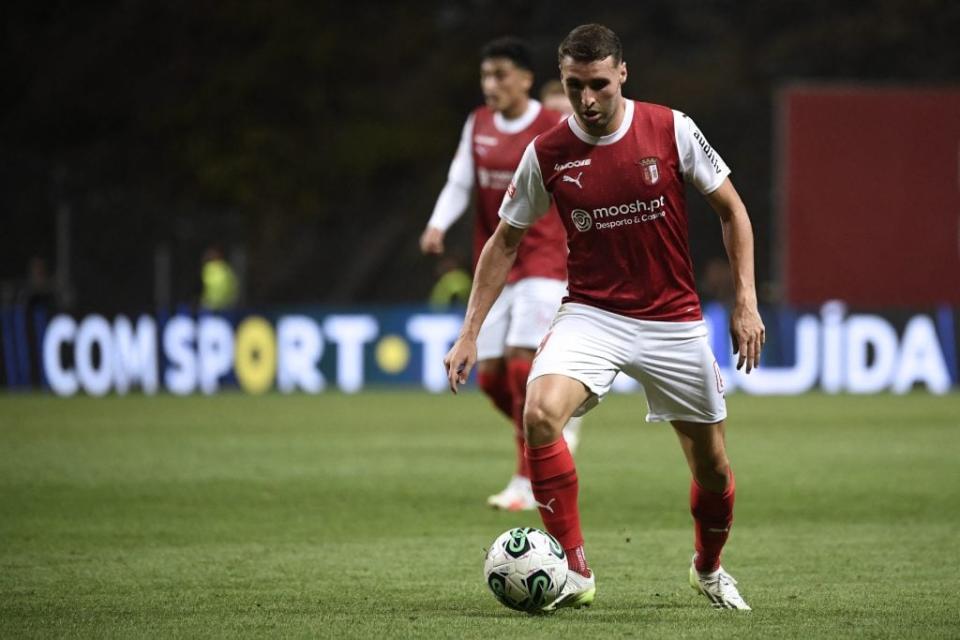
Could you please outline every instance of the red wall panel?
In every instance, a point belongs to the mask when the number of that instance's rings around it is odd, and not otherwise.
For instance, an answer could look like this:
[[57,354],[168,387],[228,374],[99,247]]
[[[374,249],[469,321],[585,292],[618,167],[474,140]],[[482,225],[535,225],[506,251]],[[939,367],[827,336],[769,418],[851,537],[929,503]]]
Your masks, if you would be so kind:
[[862,307],[960,305],[960,89],[793,87],[780,93],[781,193],[780,222],[786,302],[798,305],[815,305],[834,298]]

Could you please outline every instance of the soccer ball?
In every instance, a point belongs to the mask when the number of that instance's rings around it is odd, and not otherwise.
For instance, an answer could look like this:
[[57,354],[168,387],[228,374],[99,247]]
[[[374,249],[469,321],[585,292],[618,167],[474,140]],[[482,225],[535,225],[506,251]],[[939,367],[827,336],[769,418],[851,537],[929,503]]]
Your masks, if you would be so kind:
[[567,580],[567,562],[563,548],[553,536],[539,529],[527,527],[511,529],[503,533],[492,543],[485,557],[484,572],[486,583],[499,602],[512,609],[528,612],[537,612],[554,601],[559,595]]

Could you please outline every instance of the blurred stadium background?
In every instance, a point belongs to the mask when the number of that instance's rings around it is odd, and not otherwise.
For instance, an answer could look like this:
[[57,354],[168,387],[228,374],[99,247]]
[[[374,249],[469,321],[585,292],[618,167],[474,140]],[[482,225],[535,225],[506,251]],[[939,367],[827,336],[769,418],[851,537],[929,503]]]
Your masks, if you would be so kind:
[[[334,579],[297,568],[298,553],[322,565],[326,553],[358,553],[345,524],[312,527],[292,503],[279,512],[280,538],[267,525],[243,528],[269,498],[291,491],[331,519],[386,531],[383,499],[418,501],[413,484],[383,495],[334,479],[363,477],[387,458],[346,455],[355,425],[358,447],[396,446],[416,466],[442,455],[463,472],[487,449],[508,461],[488,438],[481,398],[468,399],[478,416],[447,447],[429,448],[463,414],[422,392],[443,389],[440,358],[459,326],[459,311],[426,306],[439,266],[419,253],[417,241],[446,175],[466,113],[480,101],[477,52],[486,40],[508,33],[528,39],[537,53],[537,86],[555,76],[555,45],[576,24],[601,21],[619,32],[629,67],[628,97],[672,106],[691,114],[729,165],[755,225],[759,292],[770,337],[763,368],[749,379],[729,371],[725,304],[728,294],[719,224],[700,198],[691,198],[691,249],[717,352],[747,427],[737,444],[756,478],[779,482],[765,455],[792,449],[808,463],[821,453],[785,432],[762,445],[765,424],[779,419],[775,396],[811,393],[787,404],[793,414],[809,411],[826,448],[836,431],[848,465],[879,419],[886,440],[872,443],[849,483],[896,488],[881,470],[898,459],[896,477],[915,491],[896,495],[916,506],[900,513],[889,495],[866,517],[872,529],[824,527],[837,543],[801,570],[836,600],[819,627],[799,617],[776,620],[792,607],[773,579],[749,568],[773,611],[756,628],[732,627],[738,634],[839,636],[851,619],[874,636],[945,637],[960,624],[934,595],[960,586],[935,563],[917,564],[922,551],[940,555],[958,521],[958,351],[960,324],[960,4],[943,0],[601,3],[438,0],[420,3],[156,3],[136,1],[86,3],[6,2],[0,10],[0,157],[0,387],[3,561],[3,627],[12,635],[76,634],[88,636],[109,620],[112,635],[204,633],[219,619],[222,632],[330,633],[324,623],[347,624],[368,594],[324,586],[317,598],[283,600],[287,591]],[[366,627],[344,627],[349,634],[470,635],[456,607],[478,607],[476,625],[503,623],[474,580],[479,564],[446,550],[441,582],[456,593],[437,619],[454,626],[421,626],[413,618],[439,615],[421,604],[406,618],[422,582],[386,594],[402,603]],[[898,618],[894,606],[867,618],[871,594],[849,595],[858,581],[831,582],[822,575],[858,560],[865,580],[880,580],[883,556],[857,556],[863,536],[882,546],[913,535],[920,546],[891,564],[914,582],[882,596],[915,602],[914,615]],[[465,474],[452,482],[455,510],[436,493],[453,471],[445,467],[424,480],[430,526],[449,526],[476,547],[514,523],[498,517],[458,516],[486,491]],[[876,496],[827,483],[807,487],[799,461],[789,487],[814,491],[800,511],[847,510]],[[585,463],[598,477],[617,450],[610,441],[627,411],[619,398],[601,430],[586,433]],[[203,310],[203,267],[219,254],[236,280],[235,299],[219,311]],[[622,527],[594,495],[602,559],[613,565]],[[431,562],[417,547],[428,534],[418,522],[401,521],[399,549],[421,565]],[[329,564],[363,585],[390,559],[386,551],[352,567],[342,559]],[[273,425],[337,470],[331,476],[271,439]],[[763,563],[789,552],[765,529],[759,548],[739,548],[742,559]],[[768,490],[744,508],[761,518],[785,518],[776,505],[784,492]],[[191,535],[227,540],[213,555],[222,566],[204,573],[204,549],[187,550]],[[131,570],[145,591],[131,600],[121,559],[166,545]],[[464,219],[449,235],[450,254],[469,262],[469,224]],[[246,465],[204,471],[219,455],[263,446],[264,460],[244,450]],[[206,502],[225,501],[230,534],[207,519]],[[398,404],[359,423],[349,410],[366,402]],[[631,589],[630,570],[612,575],[612,607]],[[275,605],[266,619],[233,612],[265,597]],[[241,559],[275,545],[286,554],[274,565]],[[176,445],[161,432],[185,423],[201,431]],[[301,614],[325,599],[334,610],[302,627]],[[605,619],[607,635],[629,634],[626,599],[621,620]],[[797,534],[810,549],[828,544],[809,528]],[[683,615],[656,629],[680,637]],[[58,400],[50,396],[126,395],[132,398]],[[187,607],[194,611],[193,627],[170,622]],[[326,431],[343,457],[334,460],[323,446]],[[172,594],[185,580],[193,590],[178,604]],[[385,533],[366,532],[357,539],[389,544]],[[682,513],[662,530],[685,531]],[[207,600],[208,589],[222,589],[223,605]],[[87,514],[105,518],[114,528],[94,527]],[[905,437],[914,426],[928,447]],[[146,462],[155,445],[166,462]],[[410,580],[394,566],[387,581]]]
[[[955,308],[960,305],[960,190],[957,163],[960,10],[955,3],[890,1],[867,3],[626,2],[589,10],[575,3],[433,2],[410,8],[386,4],[340,7],[293,3],[232,6],[130,2],[91,5],[7,3],[3,11],[4,98],[0,107],[0,141],[5,162],[0,181],[0,282],[3,382],[12,389],[50,387],[51,364],[43,359],[43,336],[54,315],[154,318],[156,338],[134,332],[131,339],[158,345],[130,368],[159,368],[160,387],[195,390],[201,384],[163,384],[168,361],[180,362],[161,345],[168,318],[197,313],[203,257],[219,250],[238,282],[231,326],[252,312],[273,321],[293,305],[319,323],[331,309],[424,303],[437,276],[437,262],[419,255],[416,241],[441,186],[465,115],[479,100],[477,53],[481,43],[506,32],[526,37],[536,49],[538,86],[555,75],[555,44],[573,26],[589,19],[609,23],[621,34],[631,74],[626,92],[634,98],[671,105],[692,114],[734,171],[734,180],[750,210],[756,231],[758,283],[772,338],[766,361],[772,365],[796,362],[794,312],[815,311],[832,299],[858,310],[883,312],[901,335],[914,312],[929,314],[945,360],[933,388],[957,381]],[[400,319],[375,317],[376,331],[360,326],[330,331],[305,329],[319,346],[300,359],[316,356],[332,382],[344,334],[361,345],[350,352],[372,361],[361,382],[424,382],[427,355],[415,332],[388,328]],[[718,222],[700,198],[691,198],[691,244],[702,296],[722,303],[729,293]],[[86,331],[88,369],[98,368],[107,330],[102,326]],[[469,263],[469,223],[451,231],[450,254]],[[62,368],[71,369],[75,331],[59,327]],[[208,375],[233,384],[232,364],[210,361]],[[890,335],[862,337],[861,359]],[[104,387],[82,375],[76,385],[89,392]],[[231,350],[220,332],[211,338],[212,350]],[[189,341],[198,328],[187,327],[170,342]],[[379,338],[397,335],[379,350]]]

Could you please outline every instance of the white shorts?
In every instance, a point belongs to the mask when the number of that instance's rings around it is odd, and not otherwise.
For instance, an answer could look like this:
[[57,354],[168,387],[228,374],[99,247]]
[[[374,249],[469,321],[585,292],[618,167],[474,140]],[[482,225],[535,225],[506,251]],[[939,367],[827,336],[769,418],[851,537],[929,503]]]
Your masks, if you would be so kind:
[[503,357],[506,347],[536,349],[549,328],[567,291],[566,282],[550,278],[535,277],[522,279],[514,283],[506,285],[485,319],[477,338],[478,360],[484,360]]
[[726,418],[723,383],[716,361],[708,342],[706,325],[703,321],[685,322],[670,322],[638,320],[577,303],[565,303],[560,309],[535,358],[528,381],[547,374],[560,374],[582,382],[592,394],[574,415],[581,415],[595,406],[609,390],[617,373],[621,371],[637,380],[643,386],[648,406],[647,422],[676,420],[703,423],[716,423]]

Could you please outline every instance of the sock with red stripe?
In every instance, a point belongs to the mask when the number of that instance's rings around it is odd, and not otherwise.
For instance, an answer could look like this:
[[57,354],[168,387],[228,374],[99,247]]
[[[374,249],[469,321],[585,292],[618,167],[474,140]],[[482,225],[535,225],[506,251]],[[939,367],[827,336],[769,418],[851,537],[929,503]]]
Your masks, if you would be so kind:
[[584,575],[590,574],[583,551],[583,539],[580,524],[578,504],[578,480],[574,462],[564,439],[560,437],[554,442],[540,447],[527,447],[527,455],[529,459],[533,492],[538,504],[541,517],[547,531],[557,539],[566,552],[570,568]]
[[525,442],[523,422],[523,416],[526,394],[526,385],[532,364],[528,359],[513,358],[507,361],[507,375],[512,401],[512,414],[517,454],[517,467],[516,474],[525,477],[530,477],[530,469],[525,450]]
[[732,522],[735,491],[734,477],[731,470],[727,489],[721,493],[711,492],[700,486],[695,479],[691,481],[690,498],[691,512],[694,519],[696,559],[694,564],[699,572],[711,572],[720,568],[720,555],[727,539]]

